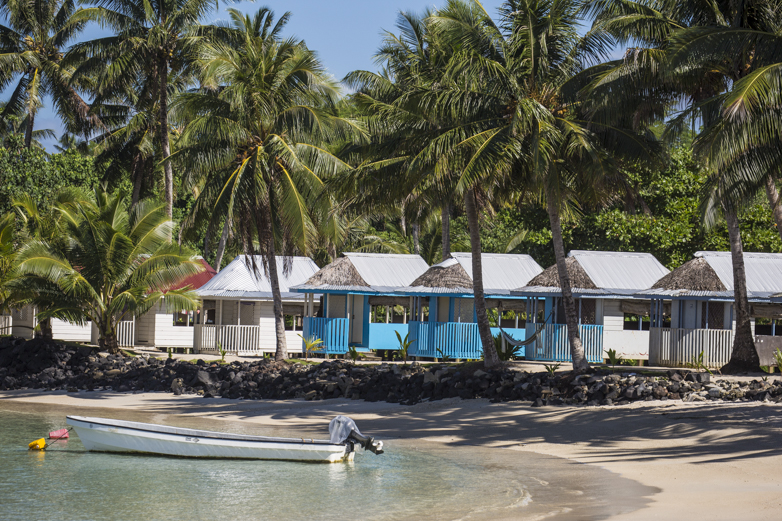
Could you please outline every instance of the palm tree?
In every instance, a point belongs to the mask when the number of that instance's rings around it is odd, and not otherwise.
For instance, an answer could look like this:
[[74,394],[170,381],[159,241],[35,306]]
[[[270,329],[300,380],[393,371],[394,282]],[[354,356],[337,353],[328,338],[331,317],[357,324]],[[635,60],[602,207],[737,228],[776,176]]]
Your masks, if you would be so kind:
[[[566,1],[552,3],[529,0],[508,0],[500,8],[502,24],[497,26],[478,3],[453,1],[434,15],[432,23],[443,39],[453,42],[461,50],[450,62],[446,76],[449,80],[440,90],[419,93],[420,103],[439,107],[444,117],[456,119],[453,129],[431,144],[423,156],[433,156],[446,150],[463,165],[457,190],[465,195],[465,204],[473,247],[473,274],[480,273],[477,205],[479,193],[486,192],[491,199],[511,188],[532,194],[545,203],[549,217],[574,370],[583,372],[588,366],[578,331],[578,322],[568,274],[561,228],[561,216],[572,203],[601,200],[610,190],[608,179],[618,175],[618,165],[611,156],[647,156],[648,139],[632,128],[634,114],[589,102],[580,94],[603,70],[587,68],[589,64],[598,60],[606,50],[601,41],[577,36],[580,1]],[[476,310],[485,352],[494,351],[479,280],[475,277]]]
[[437,39],[430,26],[432,12],[428,10],[419,15],[409,12],[399,12],[396,25],[399,33],[386,32],[382,44],[374,59],[384,68],[380,73],[360,70],[349,73],[344,81],[358,91],[351,99],[373,132],[373,141],[355,150],[357,160],[352,161],[357,167],[347,191],[342,194],[352,201],[352,206],[366,213],[394,214],[401,207],[402,229],[407,234],[407,223],[411,222],[413,241],[417,245],[421,223],[434,210],[439,210],[442,219],[441,240],[442,260],[451,256],[450,225],[454,193],[455,175],[434,175],[435,170],[448,169],[445,163],[417,161],[415,170],[411,170],[411,162],[431,140],[446,130],[424,109],[407,104],[407,96],[419,89],[424,89],[439,82],[453,50]]
[[[232,26],[224,29],[231,35],[227,42],[214,41],[204,47],[201,56],[204,91],[181,94],[172,106],[174,118],[187,123],[181,137],[181,157],[192,176],[191,184],[201,187],[195,208],[212,208],[230,219],[252,269],[258,273],[261,264],[268,276],[272,288],[277,342],[275,358],[281,360],[287,357],[283,314],[276,258],[278,254],[285,257],[284,269],[290,269],[290,256],[296,251],[307,253],[307,239],[311,232],[310,206],[323,187],[320,175],[328,175],[348,166],[318,145],[325,140],[346,137],[356,126],[334,115],[337,88],[315,56],[302,42],[294,39],[281,40],[277,35],[289,16],[285,14],[275,25],[273,12],[263,7],[252,17],[230,9]],[[256,263],[255,255],[261,255],[262,263]]]
[[35,118],[45,96],[51,96],[57,113],[69,129],[75,132],[84,132],[90,123],[96,124],[88,115],[89,107],[79,94],[72,81],[72,69],[63,64],[63,58],[66,47],[85,28],[85,23],[72,17],[77,8],[75,0],[32,0],[17,2],[4,1],[0,3],[0,13],[9,23],[0,27],[0,91],[15,82],[16,84],[0,115],[0,121],[10,116],[24,117],[24,145],[29,148],[33,143]]
[[75,18],[80,21],[93,21],[112,28],[116,34],[112,36],[75,44],[69,53],[69,62],[78,64],[77,77],[96,77],[96,92],[99,99],[111,99],[118,92],[124,95],[140,85],[152,95],[157,113],[156,128],[164,174],[166,212],[170,219],[173,211],[173,167],[170,160],[171,152],[168,115],[170,97],[175,86],[168,83],[172,76],[184,83],[194,82],[193,62],[204,42],[204,34],[209,29],[200,25],[202,18],[217,9],[217,0],[157,0],[150,2],[139,0],[87,0],[86,4],[96,6],[80,10]]
[[780,32],[782,24],[776,5],[762,0],[706,4],[695,2],[608,2],[597,4],[595,10],[603,30],[624,42],[634,40],[635,54],[641,52],[648,57],[647,68],[659,70],[658,74],[647,74],[648,85],[665,86],[685,108],[669,122],[669,132],[674,133],[691,121],[701,120],[702,128],[694,143],[694,152],[712,172],[708,191],[702,204],[707,224],[713,224],[716,216],[721,213],[727,222],[733,265],[736,319],[736,333],[730,362],[721,369],[725,372],[759,370],[759,361],[751,331],[739,217],[740,208],[760,191],[765,191],[778,228],[782,227],[782,214],[775,182],[781,163],[779,154],[778,71],[782,60]]
[[64,241],[32,239],[24,243],[17,254],[16,265],[21,279],[40,280],[48,284],[48,290],[59,297],[58,314],[66,313],[84,320],[91,320],[98,328],[100,347],[111,353],[119,353],[116,329],[117,323],[125,317],[144,314],[161,300],[172,309],[196,310],[200,303],[197,294],[188,288],[166,291],[172,286],[203,269],[197,258],[167,240],[175,224],[166,217],[165,203],[149,200],[142,201],[129,213],[124,195],[112,196],[104,192],[97,192],[93,201],[84,197],[69,204],[57,203],[57,210],[61,217],[59,228]]

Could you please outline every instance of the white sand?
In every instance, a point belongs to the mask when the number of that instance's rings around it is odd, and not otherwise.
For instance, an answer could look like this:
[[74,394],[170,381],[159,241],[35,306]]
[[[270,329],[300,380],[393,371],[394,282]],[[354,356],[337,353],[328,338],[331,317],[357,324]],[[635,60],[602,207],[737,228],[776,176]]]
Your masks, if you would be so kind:
[[491,404],[482,400],[447,400],[408,406],[345,400],[311,402],[240,401],[171,395],[163,393],[121,394],[107,392],[51,393],[13,391],[0,393],[0,401],[43,403],[71,407],[101,407],[161,414],[190,415],[262,425],[264,433],[302,432],[323,435],[333,414],[347,414],[354,418],[362,430],[383,439],[427,440],[462,450],[467,446],[501,447],[552,455],[604,468],[642,484],[660,489],[645,506],[639,503],[639,510],[612,519],[641,520],[650,519],[773,520],[782,518],[782,407],[774,404],[684,404],[677,402],[638,403],[621,407],[555,407],[531,408],[528,403]]

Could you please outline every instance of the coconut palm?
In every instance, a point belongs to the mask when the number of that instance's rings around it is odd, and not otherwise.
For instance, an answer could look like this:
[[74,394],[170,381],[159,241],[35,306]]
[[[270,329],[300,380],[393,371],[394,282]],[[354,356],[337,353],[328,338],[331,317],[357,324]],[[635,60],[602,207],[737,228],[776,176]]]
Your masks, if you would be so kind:
[[35,118],[46,96],[51,96],[55,110],[70,131],[84,132],[90,123],[96,122],[88,116],[89,106],[80,96],[72,81],[72,69],[63,64],[64,52],[71,41],[78,36],[85,27],[85,23],[72,17],[77,8],[75,0],[0,1],[0,15],[7,20],[7,25],[0,26],[0,91],[15,83],[8,100],[0,113],[0,121],[12,116],[23,119],[24,145],[28,148],[33,145]]
[[[373,131],[373,141],[357,150],[356,170],[347,191],[343,193],[360,212],[394,214],[401,212],[402,229],[407,234],[407,222],[411,223],[411,228],[414,245],[418,244],[421,224],[434,209],[440,212],[442,222],[441,259],[449,258],[451,253],[450,223],[455,175],[433,175],[434,170],[447,168],[444,163],[417,161],[415,172],[410,168],[412,159],[416,157],[429,141],[446,130],[424,108],[406,104],[406,96],[418,89],[424,89],[439,82],[453,50],[435,37],[430,28],[431,11],[427,10],[420,14],[400,12],[397,17],[398,34],[387,31],[375,58],[384,69],[379,73],[361,70],[349,73],[344,81],[358,91],[351,99]],[[412,251],[421,250],[416,246]]]
[[[485,192],[488,199],[504,193],[511,187],[534,195],[547,206],[551,227],[574,370],[582,371],[588,368],[578,330],[578,323],[567,270],[561,227],[562,215],[571,205],[600,200],[610,192],[611,181],[620,173],[614,157],[648,157],[649,138],[632,128],[634,114],[588,102],[579,94],[594,81],[601,69],[589,69],[588,65],[603,56],[606,50],[603,40],[579,37],[577,31],[580,1],[542,2],[531,0],[508,0],[501,7],[501,24],[497,26],[478,3],[453,1],[433,16],[434,30],[461,50],[449,63],[446,82],[441,89],[418,93],[419,103],[439,107],[443,118],[454,119],[452,130],[432,142],[423,156],[433,156],[445,152],[462,164],[457,190],[464,194],[472,244],[478,243],[478,196]],[[476,312],[485,352],[494,351],[480,283],[475,276]],[[473,274],[480,274],[480,256],[473,246]]]
[[192,65],[204,40],[205,27],[200,25],[203,18],[217,8],[217,0],[157,0],[149,2],[140,0],[90,0],[84,3],[95,6],[80,10],[75,18],[80,21],[94,21],[115,30],[115,35],[73,45],[69,55],[69,63],[79,64],[75,77],[95,77],[97,100],[111,99],[119,93],[123,95],[141,86],[141,90],[150,93],[156,110],[156,129],[164,175],[166,210],[168,217],[172,216],[174,183],[168,120],[169,98],[177,85],[169,84],[171,76],[184,83],[194,81]]
[[128,211],[126,198],[122,195],[114,196],[98,191],[93,200],[83,197],[68,204],[57,203],[57,210],[61,216],[59,227],[63,241],[32,239],[25,242],[17,254],[16,264],[20,279],[39,280],[47,283],[51,292],[60,296],[59,313],[68,313],[94,323],[98,330],[100,347],[111,353],[119,353],[116,324],[126,317],[145,313],[161,300],[172,309],[196,310],[200,303],[197,294],[189,288],[166,291],[172,286],[203,269],[197,258],[168,241],[174,223],[167,218],[164,203],[153,200],[142,200],[132,211]]
[[738,210],[760,191],[765,191],[778,227],[782,226],[782,214],[775,182],[781,163],[778,148],[780,133],[778,106],[779,79],[778,72],[782,58],[782,41],[779,36],[782,25],[778,3],[760,0],[711,4],[667,1],[645,2],[612,1],[597,3],[596,11],[606,31],[624,41],[635,40],[634,48],[641,47],[659,73],[651,77],[658,86],[664,83],[686,109],[669,122],[669,131],[676,131],[697,118],[702,122],[702,129],[694,143],[694,152],[713,173],[702,207],[706,215],[705,223],[713,225],[718,214],[723,215],[727,224],[732,256],[735,293],[736,331],[731,359],[722,371],[759,370],[759,362],[751,330]]
[[[322,188],[321,177],[348,167],[318,144],[329,139],[344,139],[356,126],[334,115],[337,88],[313,53],[300,40],[279,38],[278,34],[288,17],[287,13],[275,24],[273,12],[263,7],[254,16],[245,16],[233,9],[228,11],[233,25],[225,30],[232,36],[228,41],[214,41],[204,47],[201,56],[204,90],[180,95],[172,107],[175,119],[187,122],[181,137],[181,158],[191,174],[191,183],[200,188],[195,208],[211,208],[232,221],[235,232],[253,270],[265,269],[272,288],[277,343],[275,357],[279,360],[287,357],[283,314],[276,258],[278,254],[285,257],[284,269],[290,269],[290,257],[295,251],[307,253],[307,240],[311,232],[310,207]],[[256,263],[255,255],[260,255],[263,263]]]

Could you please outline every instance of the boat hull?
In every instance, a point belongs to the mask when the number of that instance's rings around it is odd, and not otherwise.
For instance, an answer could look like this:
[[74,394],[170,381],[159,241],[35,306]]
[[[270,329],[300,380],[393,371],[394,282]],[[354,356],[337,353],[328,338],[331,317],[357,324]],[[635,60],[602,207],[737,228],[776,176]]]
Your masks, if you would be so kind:
[[[88,451],[144,453],[183,457],[251,459],[308,461],[315,462],[332,462],[351,461],[356,453],[348,450],[348,446],[344,444],[332,444],[320,441],[272,438],[265,440],[260,437],[242,436],[220,437],[223,433],[167,428],[170,432],[161,432],[147,429],[160,426],[130,422],[119,422],[127,425],[114,425],[102,423],[103,419],[91,418],[67,417],[67,423],[72,426]],[[145,426],[142,428],[128,427],[128,425]]]

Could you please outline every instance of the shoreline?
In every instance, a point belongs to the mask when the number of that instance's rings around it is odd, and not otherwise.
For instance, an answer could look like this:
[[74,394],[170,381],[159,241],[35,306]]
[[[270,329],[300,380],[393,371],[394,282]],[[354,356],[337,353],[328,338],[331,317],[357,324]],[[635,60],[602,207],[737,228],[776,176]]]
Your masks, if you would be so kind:
[[230,422],[273,435],[295,432],[327,433],[327,423],[334,414],[346,414],[354,418],[362,430],[384,440],[410,445],[419,441],[439,445],[446,449],[507,449],[567,459],[597,469],[603,469],[643,486],[630,493],[639,508],[623,503],[621,489],[612,500],[625,510],[609,519],[624,520],[653,519],[663,516],[718,519],[777,519],[782,508],[782,478],[778,478],[782,463],[782,405],[757,403],[708,403],[638,402],[620,407],[533,407],[521,402],[490,403],[486,400],[447,399],[410,406],[339,399],[315,402],[296,400],[291,401],[207,399],[192,395],[173,396],[168,393],[119,393],[104,391],[70,393],[21,390],[0,392],[0,403],[16,409],[32,403],[55,407],[99,408]]

